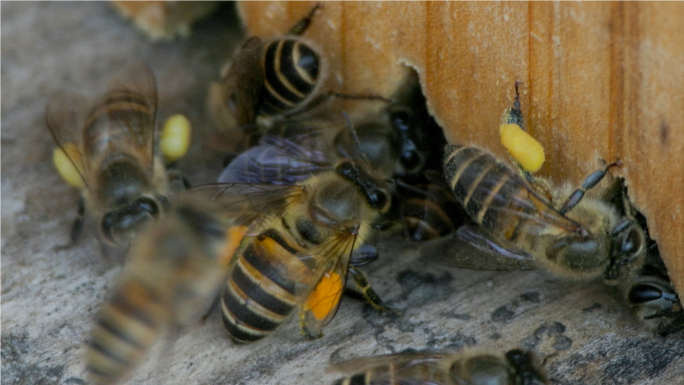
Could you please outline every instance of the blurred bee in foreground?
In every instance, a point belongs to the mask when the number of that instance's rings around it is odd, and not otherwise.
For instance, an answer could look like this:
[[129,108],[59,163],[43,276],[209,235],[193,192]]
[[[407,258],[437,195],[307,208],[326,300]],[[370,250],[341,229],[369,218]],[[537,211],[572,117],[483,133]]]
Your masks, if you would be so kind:
[[246,231],[246,227],[236,225],[228,216],[221,215],[213,203],[202,199],[190,192],[185,192],[173,201],[173,205],[163,221],[158,221],[144,229],[129,250],[129,257],[120,281],[111,298],[103,307],[96,318],[96,325],[88,342],[87,365],[90,384],[113,384],[120,380],[142,361],[147,352],[164,332],[176,330],[203,312],[218,292],[226,276],[227,267]]
[[540,385],[548,383],[544,369],[531,352],[514,349],[504,353],[482,353],[470,352],[458,354],[400,354],[354,359],[332,367],[332,371],[356,373],[346,378],[336,381],[334,385],[383,385],[414,384],[459,385],[463,384],[480,385]]
[[[242,151],[245,145],[249,146],[255,143],[261,133],[257,127],[269,127],[275,121],[311,110],[332,97],[350,99],[387,100],[377,96],[348,95],[330,91],[324,92],[329,70],[329,63],[322,50],[314,42],[300,36],[309,28],[314,15],[321,5],[317,4],[283,36],[262,40],[258,37],[252,37],[247,40],[236,54],[231,64],[223,69],[220,82],[211,84],[207,103],[210,116],[221,131],[231,131],[231,143],[238,143],[236,151]],[[235,135],[245,135],[242,142],[235,140]]]
[[118,81],[100,98],[93,104],[89,111],[80,109],[86,105],[79,97],[66,97],[62,95],[51,99],[46,108],[46,119],[47,127],[59,148],[55,150],[55,165],[66,181],[82,189],[77,218],[72,227],[70,244],[61,247],[69,247],[75,243],[83,227],[85,212],[90,213],[99,223],[99,237],[103,246],[128,246],[135,232],[148,220],[156,217],[168,207],[167,194],[168,177],[162,161],[155,153],[155,122],[157,106],[157,95],[155,77],[147,67],[134,67],[125,72],[126,78]]
[[632,307],[638,318],[650,329],[662,336],[673,334],[684,329],[684,311],[680,300],[671,282],[665,265],[660,256],[657,243],[650,237],[645,217],[631,203],[627,194],[627,189],[622,178],[616,178],[616,180],[606,192],[605,200],[612,203],[621,215],[633,217],[645,232],[646,255],[643,266],[632,276],[620,283],[620,288],[627,304]]
[[632,275],[641,267],[646,252],[644,232],[633,219],[619,214],[612,205],[594,197],[585,197],[586,192],[600,182],[615,163],[590,175],[579,188],[573,191],[569,188],[550,191],[551,199],[541,196],[538,189],[529,184],[525,179],[489,154],[479,149],[460,145],[447,145],[444,157],[444,173],[456,198],[476,225],[462,225],[452,237],[434,241],[420,252],[428,258],[439,258],[442,263],[458,267],[494,270],[532,269],[540,266],[554,273],[579,279],[591,279],[602,276],[605,282],[614,284]]

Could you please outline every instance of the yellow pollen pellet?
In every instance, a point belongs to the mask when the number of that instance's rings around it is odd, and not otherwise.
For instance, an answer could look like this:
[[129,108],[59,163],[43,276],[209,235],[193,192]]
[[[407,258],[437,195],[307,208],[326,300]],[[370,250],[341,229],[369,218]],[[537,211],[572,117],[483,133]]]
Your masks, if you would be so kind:
[[306,308],[311,311],[314,316],[317,320],[321,320],[327,316],[335,307],[339,301],[343,291],[341,277],[336,273],[326,273],[325,275],[308,298]]
[[178,114],[169,118],[164,125],[161,135],[160,149],[167,162],[172,162],[184,156],[189,148],[191,135],[191,125],[187,118],[180,114]]
[[522,167],[525,170],[532,173],[538,171],[544,163],[545,159],[544,149],[540,143],[526,132],[520,128],[517,124],[505,124],[500,127],[501,142],[511,155]]
[[53,162],[60,176],[68,183],[78,188],[82,188],[84,186],[84,182],[79,171],[82,173],[84,171],[79,167],[75,166],[69,159],[70,157],[76,165],[80,166],[81,158],[80,154],[77,149],[76,145],[72,143],[67,143],[64,147],[65,152],[59,147],[54,149]]

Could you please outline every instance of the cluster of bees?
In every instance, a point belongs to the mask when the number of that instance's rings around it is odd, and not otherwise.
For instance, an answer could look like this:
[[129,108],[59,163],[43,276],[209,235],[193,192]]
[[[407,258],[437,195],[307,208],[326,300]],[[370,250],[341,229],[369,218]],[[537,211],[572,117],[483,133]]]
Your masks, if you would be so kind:
[[[47,104],[46,123],[58,146],[54,163],[66,179],[83,190],[69,245],[73,245],[85,223],[92,223],[104,248],[124,251],[124,272],[116,289],[100,311],[88,344],[87,363],[91,384],[112,384],[119,381],[139,363],[164,330],[184,324],[219,306],[228,335],[238,344],[264,339],[296,311],[303,334],[316,338],[335,316],[350,276],[356,293],[380,312],[391,312],[358,268],[378,258],[378,251],[366,242],[373,233],[400,223],[408,237],[424,243],[420,255],[441,264],[463,268],[493,270],[545,269],[556,275],[588,280],[601,277],[607,284],[620,287],[627,303],[648,326],[663,336],[684,329],[684,312],[641,214],[629,203],[623,181],[618,178],[599,195],[592,190],[617,163],[591,174],[579,188],[554,189],[546,180],[533,175],[543,161],[543,148],[533,146],[521,152],[515,143],[529,141],[518,100],[505,110],[502,128],[517,171],[480,149],[446,142],[440,128],[429,118],[416,76],[389,98],[372,95],[347,95],[324,89],[329,65],[322,50],[302,36],[318,9],[318,5],[284,36],[265,40],[254,37],[247,40],[210,91],[209,108],[219,132],[228,135],[239,154],[228,162],[217,183],[191,187],[177,171],[167,171],[164,165],[185,154],[190,137],[186,121],[167,123],[158,145],[155,124],[157,97],[154,77],[148,69],[137,68],[115,83],[89,110],[77,111],[78,103],[62,97]],[[438,383],[443,384],[548,384],[543,367],[531,352],[514,349],[504,352],[409,354],[362,358],[336,366],[342,372],[356,372],[336,384]],[[355,99],[384,105],[377,114],[353,118],[335,106],[335,99]],[[184,181],[185,189],[169,187],[175,178]]]

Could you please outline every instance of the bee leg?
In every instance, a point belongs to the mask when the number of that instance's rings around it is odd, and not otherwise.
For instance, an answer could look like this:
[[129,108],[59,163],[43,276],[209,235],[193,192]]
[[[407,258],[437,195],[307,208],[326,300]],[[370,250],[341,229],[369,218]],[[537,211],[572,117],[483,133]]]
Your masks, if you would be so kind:
[[220,292],[215,298],[207,311],[201,318],[201,323],[204,324],[208,318],[218,307],[220,300],[221,296]]
[[621,161],[617,161],[617,162],[609,164],[604,170],[598,170],[589,175],[582,184],[580,188],[576,189],[567,199],[565,203],[563,204],[559,210],[560,213],[564,214],[576,206],[582,199],[587,191],[597,185],[606,175],[610,168],[615,167],[621,165]]
[[186,190],[189,190],[192,186],[188,180],[180,171],[176,170],[172,170],[167,172],[169,182],[172,182],[177,180],[181,180]]
[[303,34],[308,28],[316,11],[321,7],[321,3],[317,3],[307,15],[300,20],[292,27],[290,29],[287,33],[287,35],[293,35],[297,36]]
[[353,266],[349,266],[349,271],[357,286],[361,290],[360,294],[362,295],[366,302],[375,308],[383,312],[390,312],[399,315],[400,313],[398,310],[392,309],[385,306],[380,298],[377,294],[372,288],[363,274],[363,273]]
[[78,215],[73,224],[72,225],[70,236],[70,241],[68,244],[56,246],[54,249],[55,251],[59,251],[67,249],[73,247],[77,242],[79,236],[83,228],[85,212],[85,203],[83,197],[80,197],[78,205]]

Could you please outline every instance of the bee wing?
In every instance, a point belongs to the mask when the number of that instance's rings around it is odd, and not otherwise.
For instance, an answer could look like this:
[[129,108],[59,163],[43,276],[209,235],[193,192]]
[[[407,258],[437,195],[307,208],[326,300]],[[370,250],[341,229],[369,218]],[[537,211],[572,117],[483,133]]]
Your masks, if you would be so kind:
[[138,158],[138,160],[151,171],[154,152],[156,115],[158,102],[156,80],[150,68],[142,64],[134,64],[126,67],[118,73],[108,85],[108,92],[93,105],[86,121],[85,149],[95,151],[116,151],[130,154]]
[[368,383],[383,385],[403,384],[412,385],[433,385],[450,383],[450,379],[442,377],[448,374],[448,368],[443,368],[445,360],[451,355],[445,354],[401,354],[396,354],[353,359],[330,367],[328,371],[342,372],[348,374],[362,374],[370,377]]
[[85,185],[87,185],[87,181],[83,172],[87,173],[89,169],[88,157],[84,156],[83,151],[83,130],[87,105],[85,98],[79,94],[71,92],[65,92],[52,95],[48,100],[45,113],[46,125],[57,146],[63,151],[78,172]]
[[301,302],[300,306],[302,327],[311,337],[317,337],[321,335],[321,331],[334,317],[339,307],[346,284],[348,270],[354,243],[357,235],[345,234],[334,238],[327,242],[312,249],[309,255],[302,259],[305,264],[313,265],[313,278],[307,288],[302,286],[303,292],[297,294]]
[[280,216],[292,201],[303,193],[303,187],[298,185],[273,185],[230,183],[219,183],[196,186],[188,192],[215,202],[218,211],[225,217],[233,219],[235,225],[241,225],[253,227],[268,217],[275,217]]
[[522,250],[503,246],[496,241],[494,236],[479,226],[466,224],[458,228],[458,230],[450,236],[429,241],[421,248],[420,253],[422,257],[443,265],[461,268],[481,270],[528,270],[537,269],[538,265],[531,255]]
[[332,164],[320,147],[317,138],[288,138],[267,136],[262,139],[259,145],[244,152],[237,157],[227,166],[219,177],[218,182],[223,183],[283,184],[290,185],[307,179],[311,174],[332,168]]

